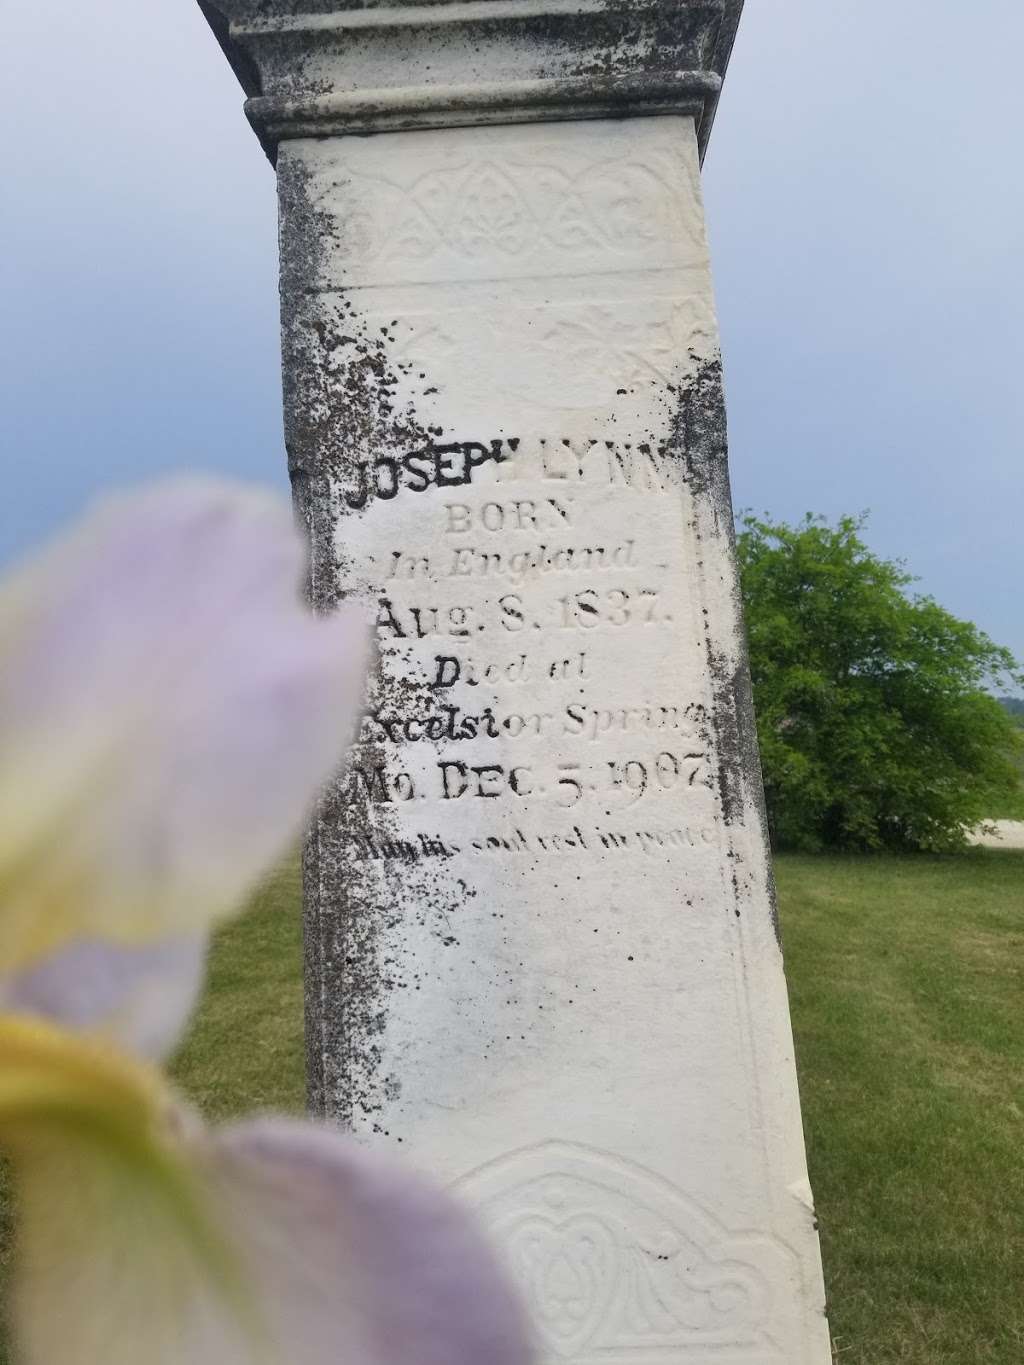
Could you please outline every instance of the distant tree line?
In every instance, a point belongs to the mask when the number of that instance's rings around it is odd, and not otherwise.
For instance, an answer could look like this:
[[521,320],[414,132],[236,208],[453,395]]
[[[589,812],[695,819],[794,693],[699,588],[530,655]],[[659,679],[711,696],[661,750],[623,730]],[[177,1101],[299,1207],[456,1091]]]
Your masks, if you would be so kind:
[[959,620],[929,597],[907,591],[914,580],[901,563],[874,555],[862,538],[864,518],[843,517],[834,525],[810,515],[795,526],[747,515],[740,520],[737,540],[770,833],[775,846],[808,849],[949,850],[964,846],[968,829],[997,814],[1024,814],[1021,779],[1024,732],[1013,717],[1024,713],[1024,700],[995,697],[997,689],[1019,689],[1024,681],[1015,658],[970,622]]

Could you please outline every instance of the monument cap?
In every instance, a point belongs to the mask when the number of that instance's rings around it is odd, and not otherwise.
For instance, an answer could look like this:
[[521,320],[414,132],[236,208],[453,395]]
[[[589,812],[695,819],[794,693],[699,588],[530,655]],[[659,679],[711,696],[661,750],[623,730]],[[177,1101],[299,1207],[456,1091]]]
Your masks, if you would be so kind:
[[247,95],[246,112],[272,163],[281,139],[470,125],[679,113],[694,115],[703,156],[744,0],[425,0],[347,5],[316,0],[198,0]]

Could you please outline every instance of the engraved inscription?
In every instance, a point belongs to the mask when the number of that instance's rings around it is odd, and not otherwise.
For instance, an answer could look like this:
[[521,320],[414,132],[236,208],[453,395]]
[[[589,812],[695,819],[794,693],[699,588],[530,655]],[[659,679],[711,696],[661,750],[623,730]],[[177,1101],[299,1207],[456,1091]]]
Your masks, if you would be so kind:
[[[369,555],[377,597],[376,634],[386,680],[362,718],[353,762],[339,794],[344,807],[401,816],[401,827],[380,838],[360,824],[350,843],[357,858],[516,857],[526,852],[591,859],[637,852],[647,858],[689,855],[713,841],[717,802],[707,703],[679,688],[640,686],[621,659],[638,650],[657,664],[666,649],[679,652],[688,599],[675,545],[666,543],[649,511],[633,526],[608,499],[640,508],[656,492],[658,515],[674,531],[673,474],[664,447],[623,437],[616,441],[590,437],[495,438],[437,443],[404,457],[381,457],[341,490],[351,510],[363,516],[384,516],[401,491],[425,494],[411,539]],[[469,824],[440,835],[455,811],[478,811]],[[690,645],[691,673],[700,669],[700,654]],[[572,823],[549,827],[563,815]]]
[[[572,486],[581,484],[633,489],[646,493],[666,493],[672,488],[673,478],[664,445],[653,445],[648,441],[615,441],[596,438],[538,437],[529,442],[516,437],[427,444],[411,451],[353,463],[351,476],[341,490],[346,506],[355,512],[375,501],[389,502],[403,493],[422,494],[434,489],[454,489],[482,482],[481,473],[485,468],[501,482],[536,479]],[[556,524],[552,512],[568,524],[571,514],[546,493],[538,499],[525,499],[506,509],[499,503],[487,503],[479,512],[478,529],[491,533],[508,529],[535,529]],[[472,529],[466,504],[453,504],[446,532]]]

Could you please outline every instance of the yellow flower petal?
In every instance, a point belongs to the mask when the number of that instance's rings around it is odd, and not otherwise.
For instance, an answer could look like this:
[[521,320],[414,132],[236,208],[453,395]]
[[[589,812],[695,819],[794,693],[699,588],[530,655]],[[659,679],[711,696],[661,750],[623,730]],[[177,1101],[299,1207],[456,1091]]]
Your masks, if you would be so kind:
[[[12,1306],[20,1357],[28,1365],[80,1362],[133,1365],[144,1359],[168,1364],[187,1358],[174,1353],[183,1323],[199,1302],[231,1322],[248,1361],[260,1362],[257,1304],[246,1298],[240,1265],[209,1212],[203,1179],[190,1165],[182,1132],[183,1119],[157,1071],[30,1017],[0,1015],[0,1145],[13,1161],[17,1187],[18,1239]],[[148,1341],[164,1341],[168,1354],[148,1353]]]
[[5,1143],[19,1149],[22,1143],[71,1128],[106,1133],[110,1140],[130,1144],[154,1140],[165,1120],[170,1100],[159,1073],[119,1052],[75,1037],[40,1018],[0,1014],[0,1135]]

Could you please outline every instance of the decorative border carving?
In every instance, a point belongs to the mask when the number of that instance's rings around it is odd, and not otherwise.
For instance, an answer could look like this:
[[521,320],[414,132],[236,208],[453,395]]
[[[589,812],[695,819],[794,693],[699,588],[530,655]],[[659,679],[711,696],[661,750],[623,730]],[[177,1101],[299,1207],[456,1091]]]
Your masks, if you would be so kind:
[[652,1361],[727,1359],[731,1365],[790,1365],[780,1343],[798,1340],[792,1293],[795,1259],[791,1250],[774,1236],[747,1232],[730,1234],[691,1199],[659,1177],[611,1155],[576,1144],[549,1142],[510,1153],[458,1181],[457,1190],[476,1205],[504,1251],[519,1281],[551,1362],[571,1360],[576,1365],[648,1365]]
[[696,176],[696,164],[668,139],[642,148],[632,137],[601,157],[580,146],[530,138],[467,146],[461,154],[438,158],[414,178],[386,173],[364,155],[309,158],[306,193],[312,210],[327,217],[345,249],[330,258],[329,273],[338,277],[325,287],[400,284],[607,272],[648,271],[706,266],[707,255],[701,219],[689,209],[700,187],[686,185],[686,175]]
[[[560,412],[599,413],[613,408],[623,390],[664,390],[718,351],[718,333],[711,300],[700,292],[644,298],[640,309],[619,298],[595,298],[585,303],[520,304],[509,309],[497,303],[466,303],[461,308],[408,311],[394,308],[370,312],[365,316],[371,330],[389,329],[393,360],[406,375],[420,376],[433,393],[445,387],[446,377],[473,367],[478,374],[500,380],[507,395],[532,410],[539,407]],[[558,373],[557,384],[551,385],[551,373]]]

